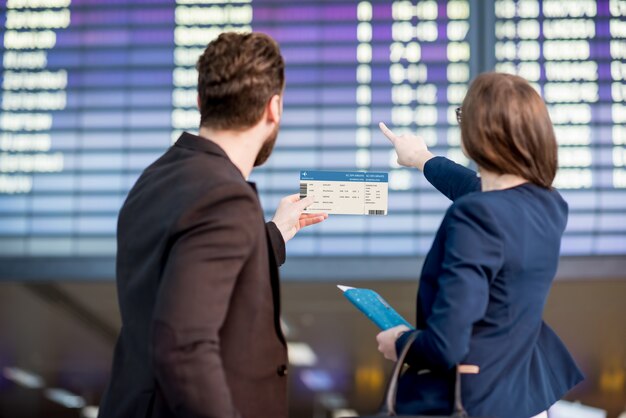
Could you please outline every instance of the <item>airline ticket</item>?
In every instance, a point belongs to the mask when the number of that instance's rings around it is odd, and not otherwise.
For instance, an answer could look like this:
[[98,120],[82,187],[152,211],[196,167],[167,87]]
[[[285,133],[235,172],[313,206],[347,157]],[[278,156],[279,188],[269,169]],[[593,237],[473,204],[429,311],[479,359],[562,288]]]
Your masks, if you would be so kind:
[[321,212],[330,214],[353,215],[387,215],[388,207],[388,173],[380,172],[350,172],[328,171],[300,171],[300,197],[314,196],[315,202],[307,208],[306,213],[317,213]]

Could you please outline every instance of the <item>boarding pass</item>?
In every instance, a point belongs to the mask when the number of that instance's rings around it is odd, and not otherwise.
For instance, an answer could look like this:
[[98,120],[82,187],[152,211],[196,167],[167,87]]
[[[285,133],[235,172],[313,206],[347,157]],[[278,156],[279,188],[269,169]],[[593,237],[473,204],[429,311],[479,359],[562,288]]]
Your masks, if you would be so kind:
[[314,203],[307,208],[306,213],[322,213],[348,215],[387,215],[388,207],[388,173],[380,172],[350,172],[328,171],[300,171],[300,197],[314,196]]

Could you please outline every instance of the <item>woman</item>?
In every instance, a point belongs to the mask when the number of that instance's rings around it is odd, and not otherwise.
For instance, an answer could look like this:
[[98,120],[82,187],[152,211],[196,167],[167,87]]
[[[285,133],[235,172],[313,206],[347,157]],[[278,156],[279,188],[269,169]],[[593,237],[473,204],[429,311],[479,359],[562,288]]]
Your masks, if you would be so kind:
[[[542,321],[542,312],[558,263],[561,237],[567,222],[567,204],[551,186],[557,170],[557,146],[553,129],[545,104],[532,87],[522,78],[508,74],[488,73],[476,77],[456,115],[460,124],[463,151],[478,165],[478,174],[442,157],[433,157],[420,137],[409,135],[396,136],[381,122],[381,129],[394,145],[400,165],[419,168],[432,185],[453,201],[444,218],[424,263],[417,301],[416,339],[411,346],[406,361],[410,367],[399,382],[397,405],[398,413],[446,414],[451,412],[455,365],[460,363],[478,365],[481,373],[462,376],[462,399],[469,414],[505,418],[527,418],[543,413],[584,377],[557,335]],[[395,361],[410,333],[406,327],[396,327],[378,334],[379,349],[387,358]]]

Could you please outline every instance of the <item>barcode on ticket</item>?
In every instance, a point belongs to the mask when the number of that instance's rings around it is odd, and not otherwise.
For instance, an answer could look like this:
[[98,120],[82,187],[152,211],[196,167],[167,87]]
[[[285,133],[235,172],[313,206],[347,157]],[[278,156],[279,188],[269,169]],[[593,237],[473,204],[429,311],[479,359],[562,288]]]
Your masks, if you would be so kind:
[[300,183],[300,199],[307,197],[307,183]]
[[385,211],[383,210],[369,210],[368,213],[368,215],[385,215]]

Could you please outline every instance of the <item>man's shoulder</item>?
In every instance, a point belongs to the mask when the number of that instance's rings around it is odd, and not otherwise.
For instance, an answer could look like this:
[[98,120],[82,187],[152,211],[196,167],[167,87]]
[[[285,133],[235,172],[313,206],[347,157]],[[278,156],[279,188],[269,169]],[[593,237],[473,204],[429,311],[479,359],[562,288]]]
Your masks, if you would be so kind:
[[250,187],[240,172],[232,162],[223,156],[197,151],[192,151],[179,147],[173,146],[160,158],[145,170],[141,177],[156,185],[161,184],[165,187],[170,187],[174,189],[184,189],[188,191],[196,190],[201,192],[227,185],[235,189],[246,190]]
[[192,175],[200,174],[218,180],[231,180],[245,183],[245,179],[235,165],[224,155],[220,155],[213,153],[194,150],[173,146],[166,154],[171,154],[171,158],[164,158],[157,167],[165,167],[169,169],[179,170]]
[[148,211],[176,217],[189,210],[196,210],[200,207],[206,208],[210,206],[228,201],[232,203],[238,201],[249,202],[251,207],[258,199],[254,191],[234,165],[228,160],[222,157],[200,152],[187,152],[183,149],[173,147],[143,172],[129,192],[123,207],[124,212],[128,211],[132,213]]

